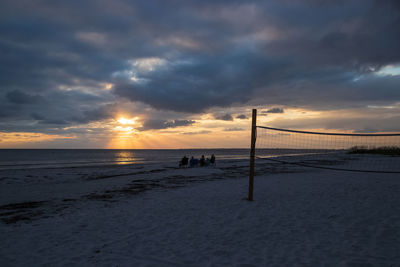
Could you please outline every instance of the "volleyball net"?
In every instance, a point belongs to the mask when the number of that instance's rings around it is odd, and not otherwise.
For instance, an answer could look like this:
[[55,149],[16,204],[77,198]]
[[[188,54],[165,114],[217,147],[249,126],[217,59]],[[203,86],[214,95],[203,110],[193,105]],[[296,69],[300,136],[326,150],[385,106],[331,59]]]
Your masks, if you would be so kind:
[[268,162],[277,168],[292,166],[294,168],[308,168],[327,169],[343,171],[386,173],[400,173],[400,133],[383,133],[379,134],[373,133],[369,134],[347,133],[336,133],[305,131],[274,128],[263,126],[255,126],[256,135],[255,148],[255,158],[258,160],[256,166],[262,161]]

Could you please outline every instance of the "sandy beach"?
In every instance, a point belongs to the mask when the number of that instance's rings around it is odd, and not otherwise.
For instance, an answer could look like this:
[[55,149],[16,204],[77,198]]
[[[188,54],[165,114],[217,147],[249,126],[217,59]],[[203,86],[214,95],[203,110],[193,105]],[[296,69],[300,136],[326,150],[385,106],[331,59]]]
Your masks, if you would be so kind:
[[267,162],[258,160],[256,166],[254,202],[243,200],[247,195],[248,177],[248,162],[241,160],[219,161],[217,167],[179,169],[173,164],[151,164],[98,167],[66,168],[24,170],[2,170],[0,174],[0,266],[248,266],[400,266],[400,178],[398,174],[355,173],[316,169]]

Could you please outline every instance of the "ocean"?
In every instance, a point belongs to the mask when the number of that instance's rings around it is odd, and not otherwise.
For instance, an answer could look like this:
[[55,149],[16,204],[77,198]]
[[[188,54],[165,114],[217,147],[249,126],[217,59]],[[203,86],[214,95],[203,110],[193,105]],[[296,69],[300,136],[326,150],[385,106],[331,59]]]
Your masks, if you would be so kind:
[[[183,156],[199,158],[203,155],[209,158],[213,153],[218,160],[237,160],[249,158],[249,149],[0,149],[0,170],[13,169],[52,168],[77,167],[94,166],[135,164],[166,163],[178,162]],[[258,155],[267,155],[272,156],[285,155],[293,153],[303,153],[299,150],[263,149],[257,151]]]
[[178,162],[184,156],[190,157],[193,156],[199,158],[203,155],[209,158],[213,153],[219,160],[238,159],[249,158],[249,149],[2,149],[0,152],[0,170],[9,169],[46,168],[69,167],[82,167],[86,166],[107,165],[137,164],[158,163],[167,162],[165,163]]

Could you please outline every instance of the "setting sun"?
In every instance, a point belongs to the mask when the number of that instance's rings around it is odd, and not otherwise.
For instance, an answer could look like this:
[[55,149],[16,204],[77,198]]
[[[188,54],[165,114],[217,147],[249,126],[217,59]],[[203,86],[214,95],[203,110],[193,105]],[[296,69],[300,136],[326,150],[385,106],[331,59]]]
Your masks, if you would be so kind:
[[136,124],[136,122],[137,118],[135,118],[137,117],[128,119],[126,118],[122,117],[116,120],[121,124],[126,125],[131,125]]

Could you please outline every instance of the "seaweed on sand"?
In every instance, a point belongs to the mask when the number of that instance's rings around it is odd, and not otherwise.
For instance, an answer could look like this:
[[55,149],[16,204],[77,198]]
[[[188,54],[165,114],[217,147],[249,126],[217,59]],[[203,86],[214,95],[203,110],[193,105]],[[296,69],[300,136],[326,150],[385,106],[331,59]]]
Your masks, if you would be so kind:
[[375,147],[353,146],[355,147],[351,147],[348,152],[350,154],[374,154],[385,155],[396,156],[400,156],[400,147],[393,146]]

